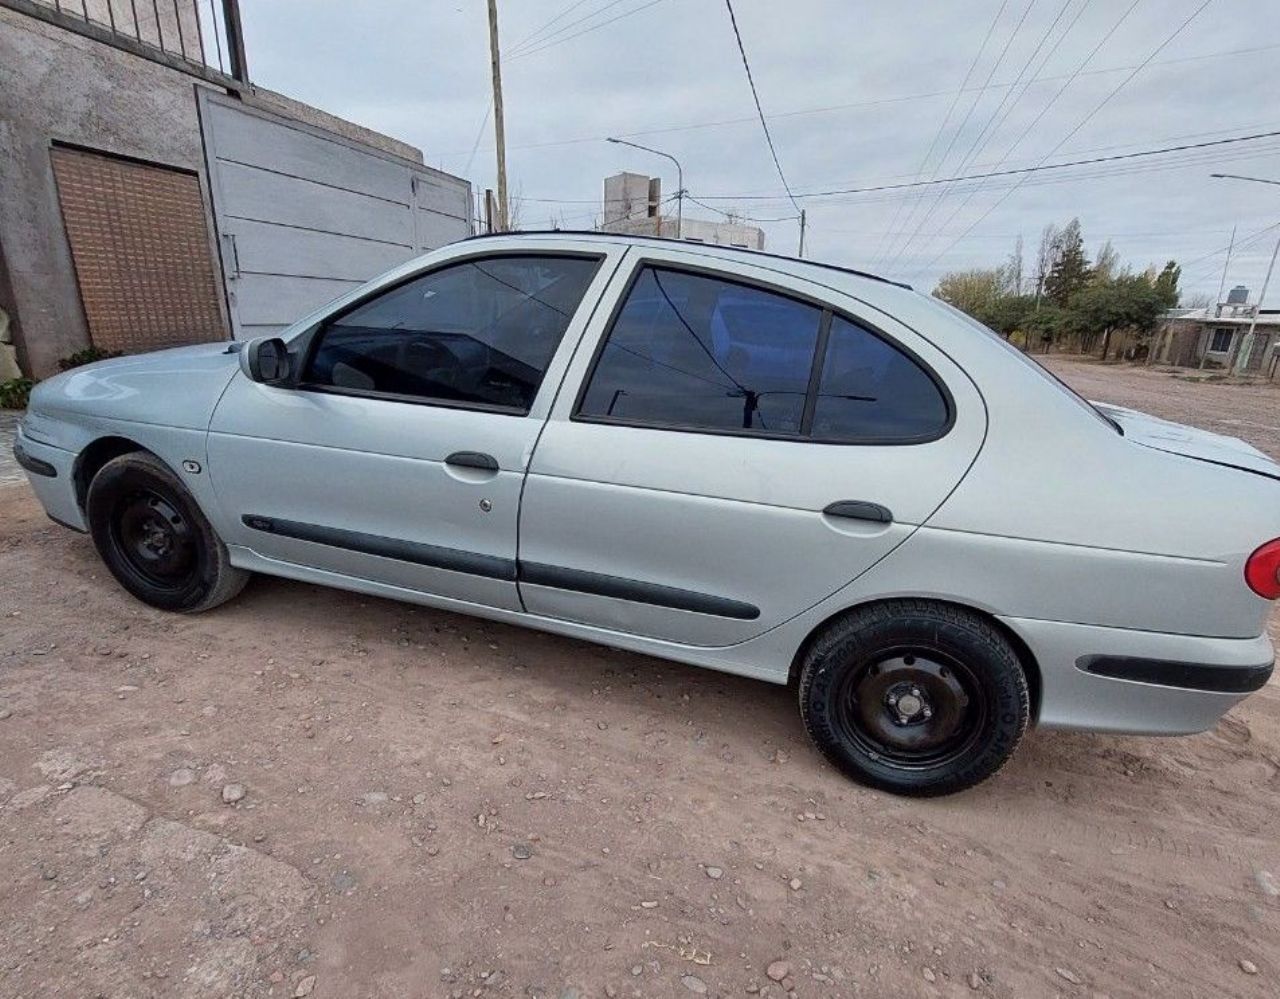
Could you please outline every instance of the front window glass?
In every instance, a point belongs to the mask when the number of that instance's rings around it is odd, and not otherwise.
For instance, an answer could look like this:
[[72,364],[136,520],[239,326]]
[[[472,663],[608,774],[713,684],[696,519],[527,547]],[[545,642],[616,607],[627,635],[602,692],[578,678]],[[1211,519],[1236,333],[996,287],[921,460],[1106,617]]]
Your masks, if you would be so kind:
[[600,262],[594,258],[525,255],[473,259],[441,268],[387,291],[331,322],[323,330],[303,381],[312,385],[453,404],[477,405],[527,413],[547,368]]

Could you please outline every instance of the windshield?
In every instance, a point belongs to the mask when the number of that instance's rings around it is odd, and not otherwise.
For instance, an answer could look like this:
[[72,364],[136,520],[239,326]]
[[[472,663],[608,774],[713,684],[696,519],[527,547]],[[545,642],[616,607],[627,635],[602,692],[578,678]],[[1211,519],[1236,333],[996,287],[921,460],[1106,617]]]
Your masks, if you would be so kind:
[[1065,394],[1091,414],[1094,418],[1103,422],[1117,433],[1123,436],[1123,431],[1118,423],[1074,390],[1061,378],[987,326],[961,310],[940,299],[930,295],[925,295],[932,301],[955,317],[997,342],[1003,349],[1015,356],[1025,365],[1034,371],[1043,379]]

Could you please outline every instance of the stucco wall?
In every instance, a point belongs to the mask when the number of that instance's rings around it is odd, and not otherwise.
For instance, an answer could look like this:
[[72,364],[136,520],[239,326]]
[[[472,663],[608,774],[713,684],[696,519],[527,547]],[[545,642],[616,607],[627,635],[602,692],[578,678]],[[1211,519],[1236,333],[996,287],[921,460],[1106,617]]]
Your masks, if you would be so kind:
[[9,279],[9,291],[19,322],[19,360],[27,371],[41,378],[57,371],[57,360],[88,345],[89,340],[50,161],[50,146],[55,140],[202,172],[202,152],[192,77],[0,7],[0,233]]
[[[19,361],[26,372],[40,378],[57,372],[57,360],[89,345],[89,337],[49,155],[52,144],[60,142],[197,172],[201,178],[212,251],[216,254],[195,88],[206,85],[189,75],[0,6],[0,263],[9,280],[0,284],[0,304],[14,319]],[[267,90],[246,95],[246,102],[313,125],[421,164],[422,152],[411,146]],[[91,16],[98,8],[104,0],[89,0]]]

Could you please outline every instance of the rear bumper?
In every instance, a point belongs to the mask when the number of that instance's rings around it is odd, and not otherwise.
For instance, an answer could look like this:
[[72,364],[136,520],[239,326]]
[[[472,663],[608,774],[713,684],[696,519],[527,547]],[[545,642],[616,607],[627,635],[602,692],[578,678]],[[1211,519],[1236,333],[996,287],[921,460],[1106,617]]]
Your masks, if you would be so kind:
[[1275,652],[1269,638],[1235,639],[1177,635],[1016,618],[1001,619],[1027,643],[1040,667],[1042,686],[1038,722],[1041,727],[1155,735],[1187,734],[1209,729],[1234,705],[1269,681]]
[[17,461],[27,471],[30,485],[48,515],[57,522],[79,531],[85,531],[87,526],[77,500],[74,479],[75,453],[35,440],[24,433],[21,424],[15,439],[14,450]]

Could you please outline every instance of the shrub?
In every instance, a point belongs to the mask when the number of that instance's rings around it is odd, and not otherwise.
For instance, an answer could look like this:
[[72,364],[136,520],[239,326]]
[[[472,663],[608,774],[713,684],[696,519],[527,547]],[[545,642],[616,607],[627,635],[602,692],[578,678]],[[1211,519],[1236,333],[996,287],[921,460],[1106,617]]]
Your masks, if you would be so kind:
[[20,377],[0,382],[0,408],[25,409],[28,403],[29,394],[34,384],[32,379]]
[[102,349],[95,346],[90,346],[58,360],[59,370],[65,371],[97,361],[121,356],[123,352],[118,350],[112,351]]

